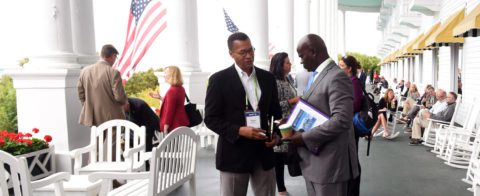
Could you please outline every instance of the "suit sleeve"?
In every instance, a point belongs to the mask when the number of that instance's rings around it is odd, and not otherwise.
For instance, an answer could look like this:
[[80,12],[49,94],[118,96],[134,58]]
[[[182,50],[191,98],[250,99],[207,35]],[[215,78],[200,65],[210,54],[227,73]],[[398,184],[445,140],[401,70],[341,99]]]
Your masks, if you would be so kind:
[[[204,121],[207,127],[218,134],[229,142],[234,143],[238,140],[239,136],[239,130],[240,126],[232,123],[228,121],[225,116],[228,115],[223,112],[225,103],[224,96],[221,89],[222,83],[221,79],[216,73],[210,77],[207,89],[205,103],[205,117]],[[225,84],[225,81],[222,82]]]
[[112,90],[114,94],[114,98],[118,103],[122,105],[126,104],[127,101],[127,97],[124,89],[122,84],[122,80],[119,72],[115,70],[114,72],[114,76],[112,79],[111,84],[112,86]]
[[82,105],[84,105],[85,99],[85,88],[84,90],[82,75],[84,74],[80,74],[79,81],[78,79],[77,86],[77,90],[79,98],[79,101],[80,99]]
[[328,102],[331,111],[331,116],[329,120],[307,132],[302,135],[306,147],[312,152],[317,153],[323,145],[334,140],[338,136],[342,134],[347,134],[344,132],[350,131],[353,125],[353,95],[351,81],[344,73],[332,76],[332,80],[328,86],[326,98],[325,98]]

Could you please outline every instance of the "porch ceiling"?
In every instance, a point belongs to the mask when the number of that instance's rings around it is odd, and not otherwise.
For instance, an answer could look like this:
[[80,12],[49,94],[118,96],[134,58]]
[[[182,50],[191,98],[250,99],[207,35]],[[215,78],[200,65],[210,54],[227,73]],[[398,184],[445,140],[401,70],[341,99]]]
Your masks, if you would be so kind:
[[381,5],[383,0],[339,0],[338,3],[341,10],[349,11],[368,12],[379,12]]

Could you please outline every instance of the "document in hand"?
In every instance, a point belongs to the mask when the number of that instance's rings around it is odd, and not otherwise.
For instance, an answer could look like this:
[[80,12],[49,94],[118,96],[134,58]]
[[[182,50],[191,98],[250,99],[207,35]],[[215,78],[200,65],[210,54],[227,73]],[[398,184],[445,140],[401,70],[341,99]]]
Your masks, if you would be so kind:
[[321,112],[304,100],[300,99],[298,103],[296,105],[290,116],[286,124],[290,124],[292,128],[297,131],[301,129],[302,129],[307,132],[311,130],[312,128],[320,125],[329,120],[329,117]]

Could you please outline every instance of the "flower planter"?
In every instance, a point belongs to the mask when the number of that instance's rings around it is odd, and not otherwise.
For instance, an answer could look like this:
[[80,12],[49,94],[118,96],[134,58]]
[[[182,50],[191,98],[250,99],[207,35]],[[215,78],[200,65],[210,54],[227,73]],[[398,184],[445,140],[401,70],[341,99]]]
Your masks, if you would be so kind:
[[23,157],[27,160],[28,167],[31,175],[31,180],[37,180],[48,176],[54,173],[55,171],[55,159],[54,154],[55,150],[53,145],[50,145],[50,147],[45,149],[39,150],[34,152],[26,153],[28,154],[17,155],[18,158]]

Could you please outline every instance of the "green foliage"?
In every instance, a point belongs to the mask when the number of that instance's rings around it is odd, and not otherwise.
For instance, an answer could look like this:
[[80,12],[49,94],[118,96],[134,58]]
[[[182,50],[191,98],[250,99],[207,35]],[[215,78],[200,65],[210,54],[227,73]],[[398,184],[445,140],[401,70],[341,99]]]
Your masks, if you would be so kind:
[[157,85],[157,88],[153,89],[145,89],[136,96],[136,97],[141,99],[143,100],[151,107],[159,108],[160,106],[160,100],[155,98],[153,98],[148,94],[151,92],[159,92],[159,89]]
[[125,86],[125,90],[128,96],[131,97],[137,97],[141,93],[147,89],[149,89],[152,91],[157,88],[158,88],[159,85],[157,77],[154,74],[154,70],[152,69],[147,70],[149,71],[143,72],[138,72],[133,75],[127,82]]
[[25,57],[19,60],[18,61],[18,65],[21,67],[25,66],[23,65],[29,62],[29,58]]
[[8,130],[12,131],[17,130],[17,118],[16,97],[16,92],[13,86],[13,82],[11,78],[8,76],[4,75],[4,76],[0,78],[0,130]]
[[[371,70],[372,68],[378,72],[378,74],[381,68],[377,65],[380,63],[380,59],[378,57],[374,56],[369,56],[364,54],[353,52],[347,52],[347,55],[350,55],[355,57],[365,71]],[[339,55],[339,59],[341,59],[341,57],[343,56]]]

